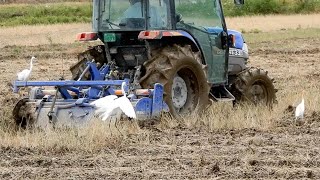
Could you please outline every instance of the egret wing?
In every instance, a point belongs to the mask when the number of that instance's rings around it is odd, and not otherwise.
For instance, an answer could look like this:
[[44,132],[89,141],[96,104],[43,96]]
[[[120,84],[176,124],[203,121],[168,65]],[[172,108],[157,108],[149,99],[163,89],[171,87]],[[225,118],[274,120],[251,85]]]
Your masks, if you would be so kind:
[[103,114],[103,113],[111,111],[116,108],[114,104],[115,103],[109,103],[109,104],[104,106],[104,107],[97,108],[95,111],[95,114]]
[[100,114],[99,118],[103,121],[105,121],[111,116],[112,112],[113,111],[109,109],[109,110],[106,111]]
[[100,113],[99,118],[103,119],[101,120],[103,121],[107,120],[109,117],[113,115],[115,110],[120,108],[117,108],[119,107],[114,106],[107,109],[104,109],[104,111]]
[[98,108],[103,107],[107,104],[111,103],[118,97],[115,95],[108,95],[110,96],[106,96],[102,98],[96,100],[90,103],[90,105],[94,105]]
[[115,100],[115,101],[120,109],[129,117],[132,118],[136,118],[136,114],[134,108],[132,104],[128,98],[124,96],[123,96],[119,98]]
[[95,114],[98,114],[100,119],[101,118],[104,121],[109,117],[111,116],[114,110],[118,108],[117,104],[116,104],[113,99],[112,101],[107,101],[109,102],[102,104],[104,105],[100,107],[95,110]]

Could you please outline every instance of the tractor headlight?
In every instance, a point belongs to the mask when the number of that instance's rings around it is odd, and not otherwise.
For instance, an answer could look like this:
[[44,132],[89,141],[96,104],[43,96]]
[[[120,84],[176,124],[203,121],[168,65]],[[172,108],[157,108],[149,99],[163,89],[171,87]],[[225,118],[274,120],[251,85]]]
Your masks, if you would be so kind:
[[248,47],[246,43],[243,43],[243,45],[242,49],[244,52],[248,54],[249,52],[248,51]]

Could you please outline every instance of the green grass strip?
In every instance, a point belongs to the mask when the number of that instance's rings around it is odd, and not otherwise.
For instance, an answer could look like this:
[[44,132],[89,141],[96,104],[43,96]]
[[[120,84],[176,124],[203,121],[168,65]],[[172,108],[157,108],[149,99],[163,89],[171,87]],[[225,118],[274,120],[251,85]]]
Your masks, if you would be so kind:
[[0,26],[9,26],[26,25],[45,24],[68,23],[91,22],[92,8],[90,3],[59,3],[57,4],[40,4],[34,5],[28,4],[20,5],[22,4],[16,5],[4,5],[0,6]]

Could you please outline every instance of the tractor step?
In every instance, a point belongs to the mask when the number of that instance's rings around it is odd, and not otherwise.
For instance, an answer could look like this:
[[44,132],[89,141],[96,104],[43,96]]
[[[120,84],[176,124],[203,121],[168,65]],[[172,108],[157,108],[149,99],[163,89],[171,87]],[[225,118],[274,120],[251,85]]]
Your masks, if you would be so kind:
[[235,97],[227,90],[225,86],[219,86],[217,87],[212,87],[210,93],[210,94],[213,98],[214,100],[222,102],[227,102],[234,101],[235,99]]

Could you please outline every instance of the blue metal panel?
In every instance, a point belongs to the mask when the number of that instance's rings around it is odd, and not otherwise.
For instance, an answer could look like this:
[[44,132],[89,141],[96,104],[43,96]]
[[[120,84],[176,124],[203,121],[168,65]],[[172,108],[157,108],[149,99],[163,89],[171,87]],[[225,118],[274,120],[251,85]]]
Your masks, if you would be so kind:
[[101,88],[91,87],[90,87],[87,92],[87,98],[94,99],[100,98],[99,97],[99,95],[102,89]]
[[72,97],[68,92],[66,88],[59,88],[58,87],[59,91],[64,99],[74,99]]
[[109,75],[110,69],[109,65],[106,65],[106,64],[102,66],[99,71],[100,71],[100,77],[101,75],[103,80],[104,78],[108,73]]
[[18,87],[37,86],[54,86],[61,87],[84,86],[104,86],[111,85],[109,86],[116,85],[120,86],[125,80],[117,80],[99,81],[80,81],[68,80],[66,81],[15,81],[14,84],[14,92],[17,93],[18,91]]
[[89,104],[89,102],[90,102],[88,98],[80,98],[76,100],[75,105],[77,105],[83,107],[94,107],[94,106]]
[[114,95],[115,94],[115,90],[112,88],[108,88],[106,92],[105,91],[104,96],[109,95]]
[[79,96],[80,95],[80,91],[79,88],[71,87],[67,87],[67,90],[69,90],[75,93]]
[[159,117],[160,117],[162,111],[163,101],[163,86],[161,84],[157,83],[154,86],[154,90],[152,100],[152,117],[156,118]]
[[89,64],[88,62],[88,66],[90,66],[89,73],[90,71],[91,76],[91,80],[103,80],[104,78],[104,76],[101,76],[100,72],[97,68],[96,64],[90,62]]
[[139,99],[136,104],[135,109],[136,114],[138,119],[147,119],[151,118],[152,101],[152,99],[145,97],[140,99]]

